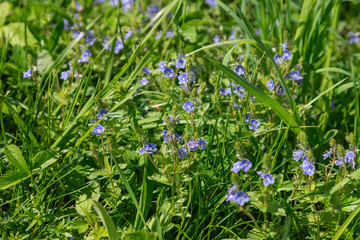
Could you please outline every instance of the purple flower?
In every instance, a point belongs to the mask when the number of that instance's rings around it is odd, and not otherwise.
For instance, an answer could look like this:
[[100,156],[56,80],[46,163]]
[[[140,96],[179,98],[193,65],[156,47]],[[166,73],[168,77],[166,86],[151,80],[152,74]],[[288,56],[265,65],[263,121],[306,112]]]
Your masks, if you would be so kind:
[[64,29],[66,30],[70,30],[71,28],[70,22],[66,19],[63,19]]
[[165,63],[163,62],[161,62],[157,65],[159,66],[159,70],[162,72],[164,72],[165,68]]
[[291,72],[290,75],[291,79],[297,81],[302,79],[304,78],[300,76],[300,74],[298,70],[295,70]]
[[148,84],[149,82],[146,78],[142,78],[139,84],[142,86],[144,86]]
[[213,43],[215,44],[220,42],[220,39],[218,35],[215,35],[213,39]]
[[277,89],[277,94],[281,95],[285,95],[284,89],[282,85],[280,84]]
[[238,203],[241,207],[242,206],[247,202],[249,201],[249,197],[245,192],[241,191],[240,191],[235,195],[234,199],[235,197],[234,201]]
[[237,186],[235,185],[231,186],[233,187],[228,188],[228,192],[231,193],[236,191],[237,190]]
[[283,57],[281,55],[277,54],[274,56],[274,59],[277,65],[278,63],[278,65],[282,64],[283,60]]
[[143,67],[144,72],[147,76],[148,75],[151,73],[151,69],[150,71],[147,67]]
[[23,78],[30,78],[32,75],[32,71],[30,67],[26,72],[23,73]]
[[202,150],[206,149],[207,147],[206,148],[207,141],[203,139],[199,139],[198,142],[199,149]]
[[263,179],[265,174],[263,173],[265,172],[257,171],[257,175],[258,174],[260,179]]
[[108,37],[106,37],[102,45],[105,49],[106,50],[110,50],[110,47],[109,42],[110,38]]
[[304,152],[300,150],[296,150],[298,151],[293,152],[293,156],[292,159],[296,161],[299,161],[301,158]]
[[166,78],[170,78],[174,76],[174,70],[172,68],[166,67],[165,66],[164,73],[164,77]]
[[82,54],[79,60],[78,61],[79,65],[81,63],[89,62],[89,59],[91,55],[92,57],[92,52],[91,54],[90,50],[86,49],[84,50],[83,50]]
[[104,116],[109,112],[105,109],[100,109],[97,117],[98,119],[102,119],[100,118],[104,117],[103,119],[103,120],[107,120],[107,117],[105,117]]
[[252,167],[252,163],[247,159],[244,159],[240,161],[240,165],[241,171],[242,169],[245,173],[246,172]]
[[186,67],[186,59],[179,58],[178,60],[177,58],[175,65],[177,69],[184,68]]
[[130,30],[124,35],[124,39],[128,39],[132,36],[133,32],[134,31]]
[[326,159],[329,157],[330,157],[330,156],[332,153],[330,150],[328,151],[323,154],[323,158]]
[[192,111],[196,110],[195,109],[195,108],[192,102],[190,101],[186,101],[183,106],[183,109],[187,111],[188,114]]
[[91,47],[96,41],[96,40],[94,36],[93,35],[93,31],[90,31],[87,36],[85,40],[85,42],[89,44]]
[[288,45],[286,41],[285,43],[281,44],[281,46],[284,52],[285,51],[287,50],[287,45]]
[[177,140],[181,143],[183,143],[183,139],[181,135],[177,133],[175,133],[175,136]]
[[353,152],[354,151],[348,151],[345,155],[345,163],[350,163],[354,161],[354,156],[355,156]]
[[272,176],[271,174],[267,173],[263,175],[263,180],[264,178],[263,182],[264,186],[267,186],[271,184],[274,184],[275,180]]
[[292,55],[290,51],[286,50],[285,50],[282,57],[283,57],[283,60],[291,60]]
[[229,88],[225,88],[227,89],[220,87],[219,94],[223,96],[228,95],[232,94],[231,93],[231,89]]
[[241,75],[245,73],[244,68],[240,65],[238,65],[234,68],[234,72],[238,75],[240,76]]
[[156,144],[152,143],[147,143],[149,144],[145,144],[143,148],[148,154],[150,154],[157,150],[156,148]]
[[342,157],[338,156],[338,160],[335,161],[335,165],[337,166],[342,165],[344,164],[343,159]]
[[206,0],[205,3],[212,7],[216,7],[217,5],[217,4],[216,0]]
[[151,21],[155,15],[159,12],[159,7],[155,4],[153,4],[149,6],[147,10],[148,14],[150,18]]
[[273,80],[270,79],[266,84],[267,88],[268,86],[269,91],[273,91],[274,87],[274,83]]
[[121,51],[119,50],[122,50],[124,47],[123,43],[121,39],[117,39],[115,44],[114,53],[117,54]]
[[174,35],[173,31],[169,30],[168,31],[167,29],[166,34],[168,37],[173,37]]
[[82,7],[80,3],[76,1],[75,4],[76,11],[80,12],[83,8]]
[[60,79],[65,80],[69,77],[69,72],[71,75],[71,71],[67,70],[69,71],[65,71],[61,73]]
[[190,152],[191,151],[196,151],[198,147],[198,143],[196,141],[192,140],[190,140],[187,145]]
[[185,84],[183,85],[187,84],[188,80],[187,75],[186,73],[183,73],[178,76],[179,84]]
[[194,72],[193,71],[189,71],[187,76],[189,81],[191,82],[195,82],[196,78],[196,76]]
[[[235,201],[235,198],[237,194],[235,191],[231,191],[233,192],[229,192],[230,193],[226,194],[226,201]],[[230,191],[230,187],[229,190]]]
[[315,166],[312,164],[306,161],[306,163],[305,161],[302,165],[302,167],[304,174],[311,176],[313,176],[315,172]]
[[255,119],[251,119],[249,123],[250,123],[249,125],[249,129],[253,130],[257,130],[260,125],[260,122],[259,121]]
[[98,136],[102,134],[104,131],[105,130],[104,127],[99,124],[98,123],[92,131],[92,133]]
[[[248,122],[250,121],[250,114],[246,114],[245,116],[245,120],[243,121]],[[241,120],[243,116],[243,115],[242,113],[241,116]]]
[[187,152],[185,148],[182,148],[178,149],[179,158],[181,159],[187,156],[188,156]]

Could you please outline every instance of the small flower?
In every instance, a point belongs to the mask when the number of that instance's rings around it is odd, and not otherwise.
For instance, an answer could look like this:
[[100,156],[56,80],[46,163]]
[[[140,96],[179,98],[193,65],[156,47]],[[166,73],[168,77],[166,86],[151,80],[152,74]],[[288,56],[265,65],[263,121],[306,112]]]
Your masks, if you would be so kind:
[[[237,194],[235,191],[231,191],[233,192],[228,192],[230,193],[226,194],[226,201],[235,201],[235,198]],[[230,188],[229,189],[230,191]]]
[[293,156],[292,159],[296,161],[299,161],[301,158],[304,152],[300,150],[296,150],[298,151],[293,152]]
[[187,113],[191,113],[190,112],[195,110],[195,108],[192,102],[190,101],[186,101],[183,106],[183,109],[187,111]]
[[64,29],[66,30],[70,30],[71,28],[70,22],[66,19],[63,19]]
[[217,4],[216,0],[206,0],[205,3],[212,7],[216,7],[217,5]]
[[287,47],[288,45],[286,41],[285,43],[281,44],[282,50],[285,51],[287,50]]
[[283,57],[281,55],[277,54],[274,56],[274,59],[277,65],[278,63],[278,65],[282,64],[283,60]]
[[238,203],[241,207],[242,206],[247,202],[249,201],[249,197],[245,192],[241,191],[239,192],[235,195],[235,197],[234,201]]
[[213,39],[213,43],[215,44],[220,42],[220,39],[218,35],[215,35]]
[[174,70],[172,68],[166,67],[165,66],[164,73],[164,77],[166,78],[170,78],[174,76]]
[[147,10],[148,14],[150,18],[151,21],[157,13],[158,13],[160,9],[159,8],[156,4],[153,4],[149,6]]
[[355,156],[353,152],[354,151],[348,151],[345,155],[345,163],[350,163],[354,161],[354,156]]
[[102,134],[104,131],[105,130],[104,127],[99,124],[98,123],[92,131],[92,133],[98,136]]
[[32,75],[32,71],[30,67],[26,72],[23,73],[23,78],[30,78]]
[[150,71],[147,67],[143,67],[144,72],[147,76],[148,75],[151,73],[151,69]]
[[159,66],[159,70],[162,72],[164,72],[165,68],[165,63],[163,62],[161,62],[157,65]]
[[84,50],[83,50],[82,54],[79,60],[78,61],[79,65],[81,63],[89,62],[90,58],[91,55],[92,57],[92,52],[91,54],[90,50],[86,49]]
[[100,109],[97,117],[98,119],[102,119],[100,118],[104,117],[103,119],[103,120],[107,120],[107,117],[105,117],[104,116],[109,112],[105,109]]
[[343,159],[342,157],[338,156],[338,160],[335,161],[335,165],[337,166],[342,165],[344,164]]
[[79,12],[83,10],[83,9],[80,3],[76,1],[75,4],[76,11],[78,11]]
[[188,155],[185,148],[182,148],[178,149],[179,158],[181,159],[187,156],[188,156]]
[[329,158],[332,153],[330,150],[326,152],[323,154],[323,156],[324,160],[328,158],[328,156]]
[[240,76],[241,75],[245,73],[244,68],[240,65],[238,65],[234,68],[234,72],[238,75]]
[[302,166],[304,174],[311,176],[313,176],[315,172],[315,166],[312,164],[308,162],[306,163],[307,164],[303,163],[303,168]]
[[199,149],[202,150],[206,149],[207,147],[206,148],[207,141],[203,139],[199,139],[198,142]]
[[130,30],[124,35],[124,39],[128,39],[132,36],[133,32],[134,31]]
[[196,151],[198,147],[198,145],[196,141],[192,140],[190,140],[187,145],[190,152],[191,151]]
[[123,43],[121,39],[117,39],[115,44],[114,53],[117,54],[121,51],[119,50],[122,50],[124,47]]
[[[250,121],[250,114],[246,114],[245,116],[245,120],[243,121],[248,122]],[[241,120],[243,116],[243,115],[242,113],[241,116]]]
[[297,81],[303,79],[303,77],[301,77],[299,71],[297,70],[295,70],[291,72],[290,75],[291,79],[295,81]]
[[161,135],[161,137],[166,138],[167,134],[168,136],[168,131],[166,130],[164,130]]
[[236,185],[231,186],[233,187],[228,188],[228,192],[231,193],[236,191],[237,187]]
[[263,173],[265,172],[257,171],[258,176],[259,174],[260,179],[263,179],[265,174]]
[[193,71],[189,71],[188,73],[188,77],[187,75],[189,81],[191,82],[195,82],[196,78],[196,76],[194,72]]
[[71,72],[70,70],[66,71],[65,71],[61,73],[60,79],[65,80],[70,76],[68,75],[72,73]]
[[267,88],[268,86],[269,91],[273,91],[274,87],[274,83],[273,80],[270,79],[266,84]]
[[175,136],[177,140],[181,143],[183,143],[183,139],[181,135],[177,133],[175,133]]
[[150,82],[145,78],[143,78],[141,79],[139,84],[142,86],[144,86],[148,84]]
[[93,31],[90,31],[85,39],[85,42],[89,44],[91,47],[96,41],[96,40],[94,36],[93,35]]
[[186,73],[183,73],[178,76],[179,84],[185,84],[183,85],[187,84],[188,80],[187,75]]
[[223,96],[228,95],[232,94],[231,93],[231,89],[229,88],[224,88],[220,87],[219,94]]
[[283,60],[291,60],[292,55],[290,51],[286,50],[285,50],[282,57],[283,57]]
[[174,35],[173,31],[169,30],[168,31],[167,29],[166,34],[168,37],[173,37]]
[[177,69],[185,68],[186,66],[186,59],[179,58],[178,60],[177,58],[175,65]]
[[237,85],[236,90],[237,91],[236,95],[240,97],[242,99],[245,95],[246,97],[246,93],[245,90],[241,85]]
[[263,182],[264,186],[267,186],[271,184],[274,184],[275,180],[272,176],[271,174],[267,173],[263,175],[263,180],[264,178]]
[[109,42],[110,38],[108,37],[106,37],[103,43],[102,42],[102,46],[106,49],[104,50],[110,50],[110,47]]
[[277,89],[277,94],[281,95],[285,95],[284,89],[282,85],[280,84]]
[[249,128],[249,129],[256,130],[257,130],[260,125],[260,122],[259,121],[255,119],[251,119],[249,123],[250,123]]
[[244,172],[246,172],[252,167],[252,163],[247,159],[244,159],[240,161],[240,166],[243,171],[244,169]]
[[146,152],[150,154],[157,150],[156,148],[156,144],[152,143],[147,143],[149,144],[144,145],[144,149],[145,149],[148,151]]

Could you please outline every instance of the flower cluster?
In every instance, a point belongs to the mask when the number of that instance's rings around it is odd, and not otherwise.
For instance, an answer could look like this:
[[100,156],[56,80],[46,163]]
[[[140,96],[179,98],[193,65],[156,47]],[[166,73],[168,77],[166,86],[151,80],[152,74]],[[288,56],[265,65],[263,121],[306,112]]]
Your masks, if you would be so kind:
[[309,156],[305,154],[304,151],[303,151],[299,149],[299,150],[293,152],[292,160],[298,161],[301,159],[302,159],[302,163],[300,166],[305,174],[311,176],[313,176],[315,172],[315,166],[309,161],[308,157]]
[[148,143],[144,145],[143,148],[142,147],[139,151],[139,154],[142,155],[145,153],[150,154],[157,150],[156,148],[156,144],[152,143]]
[[241,206],[242,206],[247,202],[249,201],[249,197],[245,192],[241,191],[238,192],[236,191],[237,187],[235,186],[233,186],[228,189],[228,194],[226,194],[226,201],[233,201],[237,203]]
[[264,186],[268,186],[269,185],[274,184],[275,180],[273,176],[269,173],[257,172],[258,176],[259,174],[260,179],[263,179],[263,182]]

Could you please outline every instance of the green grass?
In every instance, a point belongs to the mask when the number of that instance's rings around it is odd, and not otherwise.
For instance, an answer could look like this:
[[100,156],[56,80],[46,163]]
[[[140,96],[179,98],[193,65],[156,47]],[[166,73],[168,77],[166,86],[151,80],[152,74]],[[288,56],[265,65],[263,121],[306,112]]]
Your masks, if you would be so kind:
[[[206,5],[205,0],[137,1],[127,13],[121,3],[115,8],[107,1],[93,5],[91,1],[79,1],[82,9],[76,10],[75,1],[65,0],[7,0],[0,3],[0,235],[0,239],[150,239],[360,239],[360,202],[359,137],[360,103],[359,57],[360,43],[350,44],[348,31],[359,35],[359,2],[334,0],[274,1],[259,0],[217,1],[217,7]],[[160,61],[178,73],[193,71],[196,80],[183,85],[191,90],[184,90],[176,76],[165,78],[159,68]],[[291,156],[298,149],[302,149],[316,169],[313,176],[305,175],[301,167],[302,160],[294,161]],[[234,185],[250,197],[242,207],[235,201],[227,201],[228,188]],[[273,58],[275,54],[284,54],[281,45],[287,41],[292,58],[278,65]],[[231,171],[233,164],[245,158],[253,164],[248,173]],[[206,149],[191,151],[188,142],[200,139],[207,140]],[[351,162],[338,166],[334,163],[350,151],[354,152],[354,169]],[[269,173],[275,178],[274,184],[265,187],[257,171]],[[164,130],[182,135],[183,143],[174,137],[165,142],[161,136]],[[139,150],[147,143],[156,143],[157,151],[139,155]],[[303,78],[301,85],[286,76],[297,69]],[[88,62],[78,63],[86,47],[92,52]],[[187,66],[183,69],[175,68],[176,59],[185,56]],[[185,101],[192,101],[196,109],[188,114],[183,108]],[[64,18],[81,34],[73,38],[73,30],[64,28]],[[246,115],[261,122],[257,130],[252,129]],[[84,40],[92,30],[96,42],[89,47]],[[148,7],[156,2],[159,11],[150,18]],[[240,76],[233,71],[237,64],[243,65],[245,73]],[[99,123],[105,130],[100,136],[92,132]],[[276,87],[271,92],[266,85],[271,78]],[[178,148],[186,148],[188,156],[181,158]],[[31,78],[22,78],[30,67],[33,73]],[[322,155],[330,149],[333,154],[325,160]],[[68,70],[69,78],[61,79],[61,73]],[[277,88],[281,84],[285,94],[277,94]],[[109,112],[98,118],[100,108]],[[120,39],[124,47],[116,54]],[[150,81],[145,87],[142,83],[143,77]],[[214,43],[214,35],[219,36],[220,42]],[[102,43],[109,36],[108,47]],[[152,71],[145,75],[144,66]],[[168,36],[167,30],[172,30],[174,36]],[[230,92],[225,96],[219,94],[225,90]]]

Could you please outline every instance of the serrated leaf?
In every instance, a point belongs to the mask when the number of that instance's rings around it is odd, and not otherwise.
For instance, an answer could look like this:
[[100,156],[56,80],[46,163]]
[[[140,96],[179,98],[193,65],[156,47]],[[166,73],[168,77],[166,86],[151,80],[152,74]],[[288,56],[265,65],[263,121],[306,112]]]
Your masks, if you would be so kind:
[[93,205],[95,210],[99,216],[102,222],[105,227],[106,231],[108,234],[109,240],[115,240],[119,239],[117,231],[113,222],[109,215],[103,206],[97,202],[93,201]]
[[19,148],[15,145],[6,145],[4,149],[4,152],[9,162],[22,172],[27,174],[28,176],[30,173],[30,171],[24,158]]
[[91,199],[87,199],[87,195],[86,194],[82,194],[76,202],[76,204],[75,208],[78,213],[83,216],[86,216],[90,214],[91,212],[92,202],[91,204]]
[[31,176],[23,172],[17,171],[11,171],[13,172],[8,172],[4,174],[0,177],[0,190],[4,190],[13,186]]
[[157,238],[157,233],[149,233],[144,230],[141,230],[133,233],[127,234],[126,235],[124,240],[156,240]]
[[36,168],[42,168],[42,169],[48,166],[54,162],[54,160],[57,161],[54,158],[56,154],[56,152],[51,150],[44,150],[46,151],[42,151],[38,153],[37,153],[33,159],[35,169]]

